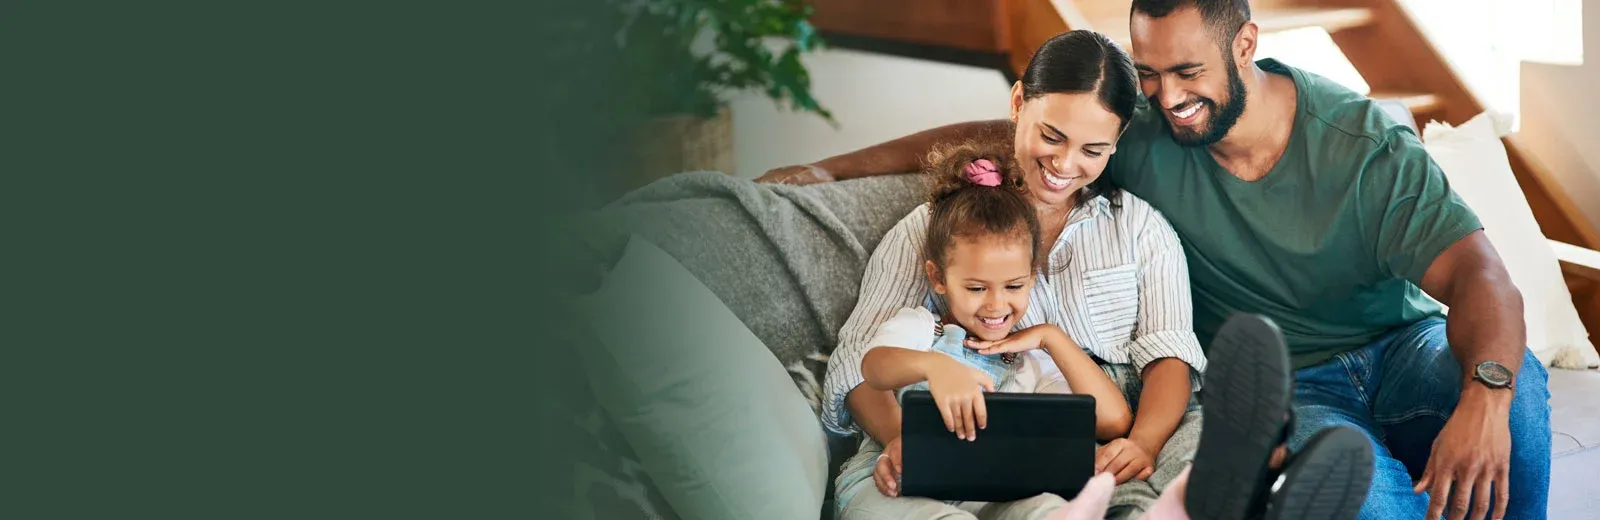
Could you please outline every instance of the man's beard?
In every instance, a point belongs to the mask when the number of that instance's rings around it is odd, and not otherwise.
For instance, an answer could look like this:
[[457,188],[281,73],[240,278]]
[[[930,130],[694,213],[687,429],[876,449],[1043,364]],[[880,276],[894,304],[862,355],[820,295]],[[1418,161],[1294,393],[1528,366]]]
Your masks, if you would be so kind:
[[[1212,99],[1200,97],[1194,102],[1203,104],[1210,119],[1201,129],[1182,128],[1174,126],[1168,118],[1162,117],[1175,141],[1182,146],[1208,146],[1222,140],[1231,130],[1243,113],[1245,105],[1246,92],[1241,78],[1236,67],[1228,66],[1228,96],[1220,106]],[[1153,96],[1150,100],[1153,106],[1160,107],[1160,103]]]

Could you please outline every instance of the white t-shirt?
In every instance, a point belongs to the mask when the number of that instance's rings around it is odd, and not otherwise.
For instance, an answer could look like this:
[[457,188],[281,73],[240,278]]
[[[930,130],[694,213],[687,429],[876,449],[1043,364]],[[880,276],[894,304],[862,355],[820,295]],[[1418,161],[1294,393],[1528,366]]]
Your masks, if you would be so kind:
[[[924,307],[909,307],[901,309],[880,325],[868,344],[875,346],[891,346],[926,352],[931,350],[939,335],[940,319]],[[1014,377],[1007,379],[996,391],[1026,393],[1070,393],[1070,388],[1058,370],[1048,372],[1041,369],[1041,360],[1029,355],[1018,355],[1014,369]]]

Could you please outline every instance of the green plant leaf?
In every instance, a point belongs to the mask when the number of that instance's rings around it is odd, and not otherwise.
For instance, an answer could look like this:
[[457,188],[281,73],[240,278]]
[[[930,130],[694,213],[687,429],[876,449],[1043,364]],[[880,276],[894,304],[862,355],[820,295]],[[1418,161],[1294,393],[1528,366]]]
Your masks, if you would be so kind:
[[[627,21],[617,39],[627,52],[628,77],[641,78],[642,99],[625,101],[640,104],[651,114],[687,113],[713,116],[725,95],[747,90],[760,90],[780,106],[814,113],[835,125],[832,115],[817,102],[810,91],[810,79],[799,54],[814,51],[824,43],[808,20],[814,8],[803,0],[608,0]],[[775,56],[773,45],[783,47]]]

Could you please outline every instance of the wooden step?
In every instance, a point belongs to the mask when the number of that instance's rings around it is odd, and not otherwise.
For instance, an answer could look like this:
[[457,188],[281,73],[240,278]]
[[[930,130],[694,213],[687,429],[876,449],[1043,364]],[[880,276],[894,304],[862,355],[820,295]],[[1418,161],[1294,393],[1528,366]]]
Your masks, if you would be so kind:
[[1391,92],[1374,91],[1370,93],[1368,97],[1379,100],[1394,100],[1402,103],[1415,114],[1434,110],[1440,107],[1441,100],[1435,94],[1419,93]]
[[913,48],[917,46],[996,54],[1006,52],[1009,42],[1004,39],[1002,19],[1007,15],[1000,0],[875,0],[871,1],[849,0],[810,0],[814,9],[810,23],[819,30],[829,44],[844,43],[844,48],[862,48],[861,42],[887,42],[893,46]]
[[[1316,7],[1270,7],[1252,11],[1253,18],[1263,33],[1277,32],[1310,27],[1321,27],[1330,33],[1350,28],[1365,26],[1372,22],[1372,11],[1366,8]],[[1104,33],[1125,46],[1131,45],[1127,12],[1117,16],[1090,20],[1091,29]]]
[[1263,32],[1275,32],[1310,27],[1321,27],[1330,33],[1349,28],[1363,26],[1372,21],[1371,9],[1361,8],[1279,8],[1264,10],[1254,13],[1255,20]]
[[1548,240],[1565,274],[1600,282],[1600,252],[1553,240]]

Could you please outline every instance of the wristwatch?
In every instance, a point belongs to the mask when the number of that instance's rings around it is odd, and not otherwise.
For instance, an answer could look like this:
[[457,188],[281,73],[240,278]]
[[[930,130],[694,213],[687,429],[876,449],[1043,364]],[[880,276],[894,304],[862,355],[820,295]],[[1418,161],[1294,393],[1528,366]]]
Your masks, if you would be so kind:
[[1512,373],[1505,365],[1492,361],[1485,361],[1476,365],[1472,379],[1478,381],[1491,388],[1498,389],[1513,389]]

